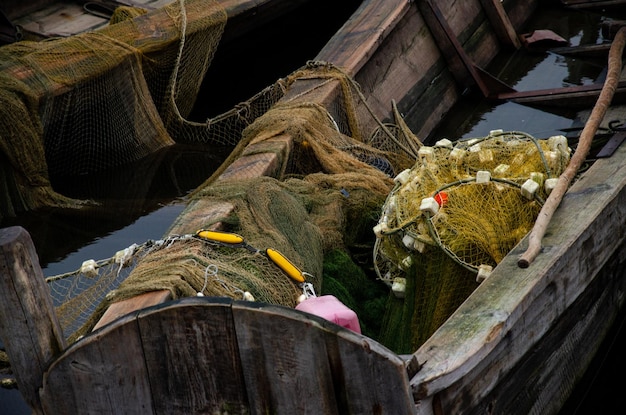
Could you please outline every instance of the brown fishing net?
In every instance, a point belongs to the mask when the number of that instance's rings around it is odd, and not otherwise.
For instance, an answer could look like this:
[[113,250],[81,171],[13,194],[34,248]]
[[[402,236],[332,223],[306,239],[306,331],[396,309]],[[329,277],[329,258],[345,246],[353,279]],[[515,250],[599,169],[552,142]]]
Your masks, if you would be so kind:
[[226,13],[215,0],[178,0],[161,9],[150,11],[125,7],[117,9],[109,25],[97,31],[39,42],[24,41],[0,47],[0,160],[3,167],[0,178],[0,217],[47,206],[80,207],[82,203],[57,194],[51,187],[49,178],[79,175],[96,172],[138,160],[176,142],[209,143],[234,146],[239,140],[243,129],[282,95],[280,87],[273,85],[237,108],[205,122],[193,122],[186,119],[194,104],[202,81],[220,40],[226,21]]
[[[189,196],[187,207],[160,241],[148,241],[130,248],[127,254],[99,262],[97,278],[81,270],[50,282],[70,341],[89,331],[111,303],[153,290],[169,290],[173,298],[192,295],[225,296],[293,307],[306,287],[289,276],[264,253],[267,248],[277,249],[302,272],[316,293],[330,292],[359,311],[360,320],[377,331],[366,332],[398,353],[411,353],[430,336],[514,245],[529,231],[551,184],[569,161],[569,149],[563,136],[538,141],[525,133],[493,131],[490,136],[453,143],[444,139],[432,147],[424,146],[406,127],[396,110],[394,123],[382,123],[370,113],[356,83],[334,66],[314,61],[275,84],[286,95],[243,130],[239,144],[221,168]],[[246,242],[232,245],[196,237],[197,230],[214,228],[241,236]],[[338,83],[338,98],[328,100],[323,85]],[[374,289],[368,285],[376,278],[384,282]],[[71,293],[63,284],[84,288]],[[81,310],[72,296],[82,299],[84,306]],[[348,253],[349,265],[338,252]],[[384,298],[386,307],[372,297]]]
[[[369,120],[375,126],[370,134],[362,133],[363,118],[357,122],[353,109],[361,98],[356,84],[340,70],[329,65],[311,63],[276,83],[286,90],[301,80],[326,79],[343,85],[334,115],[318,103],[318,87],[301,91],[295,99],[286,99],[275,105],[243,131],[240,144],[223,166],[229,166],[234,158],[242,160],[249,156],[276,157],[278,167],[269,178],[264,170],[255,170],[254,164],[247,165],[241,174],[225,174],[222,168],[189,196],[187,207],[172,226],[163,240],[143,243],[113,257],[96,263],[97,277],[91,268],[50,279],[53,294],[57,299],[65,333],[72,340],[89,331],[110,304],[149,291],[167,289],[176,298],[198,294],[243,299],[245,295],[259,301],[293,307],[304,290],[302,283],[291,278],[264,253],[267,248],[276,249],[306,275],[306,281],[318,293],[323,290],[324,255],[337,250],[348,251],[364,233],[373,241],[371,230],[381,206],[393,185],[392,176],[412,165],[416,156],[397,148],[417,148],[419,141],[408,144],[404,136],[397,137],[398,128]],[[244,244],[231,245],[194,237],[199,229],[214,227],[240,235],[246,240]],[[87,312],[80,312],[73,297],[82,297]],[[267,169],[267,163],[261,163],[260,168]],[[82,287],[73,291],[67,287]],[[358,140],[351,132],[357,131]]]

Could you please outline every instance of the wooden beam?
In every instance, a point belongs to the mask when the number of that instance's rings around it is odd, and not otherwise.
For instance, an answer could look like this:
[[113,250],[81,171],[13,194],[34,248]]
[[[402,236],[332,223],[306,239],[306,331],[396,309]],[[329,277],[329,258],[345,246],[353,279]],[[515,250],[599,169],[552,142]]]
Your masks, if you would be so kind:
[[[492,98],[499,100],[507,100],[526,105],[541,107],[562,107],[577,109],[589,108],[596,102],[602,88],[602,84],[590,84],[587,85],[557,88],[515,92],[498,94]],[[621,104],[626,102],[626,80],[618,83],[612,102],[614,104]]]
[[116,302],[108,308],[93,329],[94,331],[115,320],[118,318],[135,311],[162,303],[173,299],[169,290],[159,290],[157,291],[147,292],[132,298]]
[[615,7],[622,6],[626,5],[626,0],[609,0],[605,1],[591,0],[561,0],[561,3],[566,6],[575,9],[583,9],[610,8]]
[[521,48],[521,43],[517,33],[510,20],[500,0],[480,0],[486,15],[501,43],[507,47],[517,49]]
[[0,337],[3,341],[22,396],[36,415],[42,413],[39,391],[42,384],[43,375],[51,359],[60,354],[66,347],[62,330],[54,309],[48,285],[45,281],[34,245],[27,231],[23,227],[15,226],[0,230]]
[[432,0],[423,0],[418,2],[422,15],[432,34],[442,54],[450,67],[450,71],[453,76],[459,85],[464,88],[469,88],[475,85],[481,90],[483,96],[488,97],[499,93],[512,92],[515,90],[480,68],[476,66],[464,50],[461,44],[449,25],[436,3]]
[[566,56],[579,57],[602,58],[607,59],[611,44],[609,43],[604,43],[602,44],[571,46],[553,48],[549,49],[550,52]]

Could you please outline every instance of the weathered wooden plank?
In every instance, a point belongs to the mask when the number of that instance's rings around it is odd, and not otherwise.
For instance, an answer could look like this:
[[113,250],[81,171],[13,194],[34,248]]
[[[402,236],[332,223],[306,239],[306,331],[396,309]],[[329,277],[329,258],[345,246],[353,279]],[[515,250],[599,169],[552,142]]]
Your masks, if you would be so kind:
[[481,0],[481,3],[489,20],[502,44],[510,48],[517,49],[521,48],[521,43],[516,31],[511,22],[500,0]]
[[[561,108],[565,107],[579,110],[593,106],[597,100],[602,88],[602,84],[591,84],[579,86],[567,87],[529,91],[508,92],[500,93],[492,98],[499,100],[509,100],[521,104],[539,107],[556,107]],[[613,96],[612,103],[616,105],[626,103],[626,81],[620,81]]]
[[182,414],[187,413],[246,413],[247,401],[230,308],[230,299],[197,297],[183,299],[127,315],[78,341],[51,365],[45,376],[42,399],[47,414],[64,413]]
[[231,300],[226,298],[192,297],[170,302],[127,315],[74,343],[50,367],[45,375],[41,397],[46,413],[122,413],[126,414],[221,413],[329,414],[366,413],[414,414],[415,410],[410,392],[405,364],[401,358],[374,341],[315,316],[285,307]]
[[626,0],[605,0],[607,1],[599,0],[561,0],[561,3],[569,7],[576,9],[602,9],[622,6],[626,4]]
[[131,415],[153,413],[151,387],[143,357],[143,347],[135,314],[130,314],[110,325],[76,342],[64,352],[62,356],[52,363],[43,378],[44,382],[41,397],[46,414],[112,414],[121,413]]
[[[392,100],[396,101],[403,112],[408,115],[407,107],[416,103],[418,97],[426,106],[429,89],[433,87],[433,79],[437,79],[440,74],[446,70],[445,63],[417,7],[411,7],[404,16],[402,21],[388,35],[377,50],[373,52],[370,62],[377,64],[366,64],[356,76],[356,80],[366,94],[368,104],[382,120],[389,116]],[[434,119],[439,119],[436,114],[442,114],[441,107],[457,99],[456,88],[453,82],[446,82],[446,93],[437,95],[437,102],[432,106]],[[428,122],[424,122],[423,127],[428,128]],[[408,85],[414,86],[410,89],[406,89]],[[374,126],[363,126],[368,129]],[[405,52],[412,49],[412,53]]]
[[[26,32],[26,37],[66,37],[85,32],[98,30],[105,27],[110,23],[108,18],[89,13],[85,9],[82,4],[68,1],[48,1],[47,4],[42,4],[37,8],[30,8],[26,9],[15,6],[8,10],[12,17],[13,23],[20,26]],[[134,0],[133,3],[140,7],[152,9],[164,6],[172,2],[170,0],[159,0],[155,1],[145,0]],[[111,3],[109,7],[115,7]]]
[[43,374],[48,364],[49,360],[60,354],[65,347],[65,342],[62,330],[53,307],[49,288],[45,281],[34,246],[29,234],[24,228],[16,226],[0,229],[0,292],[2,296],[0,303],[0,337],[3,341],[21,393],[25,400],[36,414],[41,412],[41,405],[38,391],[42,384]]
[[404,362],[401,358],[371,339],[343,328],[314,315],[279,306],[236,302],[233,309],[242,362],[245,369],[246,383],[253,411],[260,413],[300,413],[304,414],[367,413],[415,414],[414,404],[409,392],[407,371]]
[[[423,0],[418,3],[421,13],[446,61],[450,67],[450,71],[462,89],[467,89],[475,85],[479,87],[484,96],[488,96],[492,95],[491,85],[487,84],[483,79],[486,75],[478,69],[471,58],[465,51],[457,35],[453,25],[447,21],[449,17],[444,15],[440,7],[433,0]],[[462,13],[464,19],[471,19],[470,14]],[[453,17],[461,14],[457,12]]]
[[168,290],[160,290],[158,291],[148,292],[129,299],[123,300],[115,303],[108,308],[94,327],[93,330],[96,330],[122,316],[137,310],[159,304],[172,299],[171,292]]
[[154,411],[158,414],[211,413],[246,413],[247,399],[243,373],[246,368],[241,366],[231,309],[231,300],[227,298],[213,298],[197,297],[169,303],[140,312],[138,320],[143,346],[143,356],[145,360],[152,392]]
[[[548,329],[551,317],[559,314],[573,303],[586,288],[612,254],[624,241],[625,235],[612,230],[623,226],[626,216],[626,147],[621,147],[613,157],[599,160],[571,187],[554,216],[543,241],[543,251],[528,269],[522,270],[516,266],[517,255],[523,251],[525,240],[495,268],[492,274],[433,336],[414,355],[424,366],[411,381],[416,399],[434,394],[452,385],[480,364],[497,366],[503,371],[509,370]],[[507,344],[507,360],[499,361],[492,355],[494,348],[502,343]]]
[[33,0],[26,2],[22,0],[3,0],[2,5],[0,8],[11,21],[21,16],[32,13],[45,7],[54,2],[54,0]]
[[330,327],[327,331],[327,348],[335,379],[343,379],[341,396],[345,397],[346,405],[346,411],[341,413],[367,414],[373,413],[390,414],[415,414],[415,403],[410,393],[409,379],[405,362],[397,355],[373,340],[348,330],[334,330]]
[[65,37],[91,30],[96,30],[108,24],[109,20],[86,13],[80,4],[62,3],[56,3],[46,8],[19,18],[13,22],[20,26],[26,33],[28,39],[29,34],[44,37]]
[[293,140],[291,136],[286,134],[279,135],[247,146],[241,156],[232,162],[220,176],[218,180],[240,180],[263,176],[279,177],[283,171],[293,147]]
[[[607,264],[577,300],[555,320],[550,322],[552,328],[536,346],[526,352],[518,364],[503,377],[499,371],[501,367],[494,365],[480,365],[475,372],[461,383],[440,394],[445,408],[455,413],[463,413],[458,397],[459,389],[464,386],[464,395],[482,399],[469,414],[483,414],[488,407],[495,413],[500,413],[525,415],[530,413],[557,414],[577,382],[582,376],[611,326],[624,300],[620,293],[626,289],[626,244],[622,244],[621,249],[615,252]],[[527,333],[519,331],[509,334],[510,341],[500,344],[489,362],[508,360],[512,348],[517,348],[527,342]],[[527,326],[545,324],[545,319],[540,316],[546,303],[540,304],[536,301],[539,309],[532,321],[528,320]],[[485,379],[498,379],[497,383],[487,389],[479,389],[485,385]]]
[[349,75],[354,76],[370,58],[390,32],[403,17],[411,6],[411,2],[399,1],[365,1],[337,33],[324,47],[318,55],[317,59],[333,63],[345,69]]
[[602,43],[604,44],[585,45],[551,48],[550,52],[567,56],[582,57],[599,57],[607,59],[608,55],[611,45],[610,43]]
[[233,306],[233,312],[242,365],[245,369],[244,375],[247,392],[250,399],[250,408],[252,413],[301,414],[339,414],[334,388],[335,384],[328,362],[325,344],[317,321],[309,321],[301,315],[290,315],[292,321],[286,318],[286,308],[275,307],[259,304],[240,304],[236,302]]
[[220,221],[227,217],[234,208],[233,204],[226,202],[221,202],[217,203],[213,201],[207,201],[200,199],[195,199],[188,204],[189,214],[185,216],[184,220],[179,217],[172,225],[166,234],[169,235],[180,235],[193,233],[201,229],[210,229],[217,230],[222,229],[222,224]]

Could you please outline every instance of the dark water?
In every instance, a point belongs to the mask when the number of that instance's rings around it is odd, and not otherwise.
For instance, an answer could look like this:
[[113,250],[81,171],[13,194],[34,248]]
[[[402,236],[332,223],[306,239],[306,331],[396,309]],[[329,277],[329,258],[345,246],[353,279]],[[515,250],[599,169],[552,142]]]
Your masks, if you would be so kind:
[[[209,176],[228,153],[229,149],[203,148],[178,146],[166,150],[137,165],[106,172],[98,176],[57,180],[56,188],[71,196],[95,198],[103,202],[103,209],[79,215],[61,211],[39,212],[3,221],[0,226],[21,225],[29,231],[35,243],[45,275],[49,276],[79,268],[83,260],[106,258],[122,248],[151,239],[159,239],[184,208],[182,197]],[[314,56],[337,26],[321,29],[319,23],[322,14],[332,10],[338,22],[344,21],[357,2],[342,2],[342,11],[328,1],[322,1],[306,12],[310,19],[286,19],[242,42],[232,41],[229,49],[219,49],[203,88],[203,98],[191,117],[201,119],[221,113],[279,78],[288,74]],[[575,123],[576,114],[562,109],[539,109],[508,103],[495,106],[471,94],[465,103],[460,104],[446,120],[442,129],[433,132],[428,139],[447,137],[452,139],[485,135],[492,129],[521,130],[540,138],[561,133]],[[605,61],[565,58],[553,53],[515,53],[500,57],[488,70],[503,81],[520,90],[587,84],[602,76]],[[626,346],[626,335],[620,330],[624,316],[620,316],[610,336],[562,414],[622,413],[615,409],[626,404],[626,394],[619,392],[619,382],[610,381],[624,372],[626,362],[621,352]],[[607,17],[599,14],[558,11],[543,10],[528,26],[528,31],[535,28],[550,29],[569,40],[573,45],[601,43],[602,39],[598,24]],[[0,388],[0,414],[30,414],[18,391]],[[284,38],[292,38],[299,46],[286,48]],[[232,61],[241,62],[237,70],[226,69]],[[224,89],[234,79],[241,79],[234,88]],[[244,76],[252,63],[255,76]],[[282,38],[282,43],[270,40],[272,36]],[[285,59],[285,50],[290,52],[289,59]],[[257,52],[251,64],[252,50]]]

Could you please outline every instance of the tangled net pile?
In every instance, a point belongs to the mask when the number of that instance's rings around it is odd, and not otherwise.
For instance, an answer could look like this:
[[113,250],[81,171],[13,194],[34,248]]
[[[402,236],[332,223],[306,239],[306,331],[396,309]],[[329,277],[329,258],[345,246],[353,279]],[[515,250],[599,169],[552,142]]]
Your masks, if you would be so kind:
[[[187,207],[160,241],[148,241],[127,248],[107,259],[88,263],[79,270],[60,276],[49,277],[49,282],[64,333],[70,343],[90,331],[110,304],[150,291],[168,290],[172,299],[198,294],[242,299],[246,297],[267,303],[293,307],[310,283],[310,290],[319,293],[337,281],[335,294],[356,309],[365,308],[368,299],[360,300],[358,295],[378,289],[387,292],[385,286],[367,277],[357,267],[337,252],[344,252],[365,239],[373,240],[371,230],[381,205],[393,186],[393,176],[413,165],[420,144],[401,121],[393,125],[383,124],[370,113],[366,116],[357,114],[355,108],[363,108],[362,96],[356,83],[338,68],[321,62],[311,62],[278,82],[287,92],[295,84],[315,80],[313,88],[301,90],[293,99],[283,99],[244,129],[237,147],[219,170],[188,197]],[[275,172],[258,171],[248,165],[245,177],[229,177],[223,170],[235,160],[257,155],[278,157]],[[276,249],[306,275],[306,286],[292,279],[262,252],[268,248]],[[245,244],[222,244],[195,237],[198,229],[218,229],[243,236]],[[341,95],[330,111],[319,104],[320,83],[338,82]],[[336,275],[346,270],[327,272],[327,257],[333,257],[350,268],[349,275]],[[345,292],[351,284],[343,280],[351,279],[359,292],[350,295],[352,302],[336,290]],[[278,146],[288,136],[291,142],[289,155]],[[379,321],[382,310],[372,310]]]
[[[398,347],[407,351],[415,350],[435,331],[517,243],[530,231],[545,199],[569,161],[570,151],[565,136],[555,136],[545,140],[538,140],[525,133],[494,130],[488,136],[453,143],[446,139],[438,141],[434,147],[421,147],[416,165],[396,177],[396,185],[384,204],[382,216],[375,228],[377,239],[374,251],[375,266],[379,277],[393,287],[398,297],[403,298],[387,315],[389,332],[385,336],[401,343]],[[403,320],[410,331],[394,327],[390,322]]]
[[204,143],[233,146],[241,139],[241,131],[282,96],[281,85],[272,85],[233,110],[202,122],[188,120],[202,82],[222,36],[227,16],[222,6],[216,0],[176,0],[163,8],[150,11],[128,7],[118,7],[107,27],[65,38],[56,38],[43,41],[22,41],[0,47],[0,218],[43,207],[79,208],[86,202],[68,198],[54,190],[50,183],[51,178],[83,175],[134,162],[175,143]]

